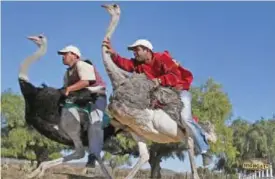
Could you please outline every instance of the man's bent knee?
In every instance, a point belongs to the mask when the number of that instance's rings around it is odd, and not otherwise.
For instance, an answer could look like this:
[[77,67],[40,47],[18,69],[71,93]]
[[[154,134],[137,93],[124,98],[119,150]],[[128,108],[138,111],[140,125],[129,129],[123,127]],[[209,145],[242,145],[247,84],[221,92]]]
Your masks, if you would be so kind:
[[187,104],[191,103],[192,98],[192,94],[190,92],[186,91],[182,91],[180,95],[181,97],[182,102],[185,103],[189,103]]
[[186,91],[182,91],[181,94],[181,101],[182,101],[184,106],[183,107],[181,114],[182,120],[186,121],[188,120],[192,120],[191,104],[192,96],[190,92]]

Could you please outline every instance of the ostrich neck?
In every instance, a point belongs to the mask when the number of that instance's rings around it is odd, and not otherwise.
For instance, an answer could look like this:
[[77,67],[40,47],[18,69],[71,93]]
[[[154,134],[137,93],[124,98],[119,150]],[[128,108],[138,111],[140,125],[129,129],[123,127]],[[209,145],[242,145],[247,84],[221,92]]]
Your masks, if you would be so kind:
[[[109,77],[113,87],[115,89],[121,81],[127,77],[129,77],[128,76],[127,72],[124,71],[118,67],[116,65],[112,60],[110,54],[106,53],[107,48],[104,46],[102,46],[102,49],[103,63]],[[104,39],[108,39],[107,38],[111,39],[111,37],[118,23],[120,16],[118,15],[112,15],[111,17],[111,21],[108,28]]]
[[21,65],[19,71],[19,78],[24,80],[28,81],[28,71],[30,64],[36,61],[37,60],[46,53],[47,48],[46,45],[41,45],[39,49],[34,53],[30,56],[25,59]]
[[106,32],[105,39],[108,38],[110,39],[116,28],[118,24],[120,17],[120,15],[112,15],[111,18],[111,20]]

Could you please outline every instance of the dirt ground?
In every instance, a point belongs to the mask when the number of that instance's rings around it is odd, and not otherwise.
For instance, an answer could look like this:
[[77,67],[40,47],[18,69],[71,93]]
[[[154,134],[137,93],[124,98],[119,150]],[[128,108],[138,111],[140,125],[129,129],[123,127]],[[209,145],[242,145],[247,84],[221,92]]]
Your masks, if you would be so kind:
[[[101,170],[98,165],[95,169],[90,169],[87,171],[88,170],[84,167],[80,166],[75,166],[68,164],[62,164],[64,165],[59,165],[53,168],[49,169],[45,171],[45,175],[38,179],[104,179],[107,177],[104,177]],[[2,164],[1,167],[1,179],[28,179],[27,175],[31,173],[35,168],[27,164]],[[162,174],[162,178],[165,179],[174,179],[183,178],[183,176],[179,175],[172,171],[163,169]],[[123,169],[118,169],[112,174],[115,179],[123,179],[129,174],[130,170],[125,168]],[[137,172],[136,176],[135,174],[135,179],[148,179],[150,174],[150,170],[146,169]],[[111,172],[111,168],[108,168],[109,172]],[[37,179],[37,176],[36,178],[33,179]]]
[[[95,169],[98,171],[93,170],[89,171],[89,174],[86,174],[86,172],[85,168],[68,166],[69,165],[62,165],[64,166],[60,166],[50,169],[48,169],[45,173],[45,175],[40,179],[104,179],[99,168]],[[28,167],[16,164],[12,164],[7,165],[2,165],[1,168],[1,179],[27,179],[27,175],[31,173],[32,169]]]

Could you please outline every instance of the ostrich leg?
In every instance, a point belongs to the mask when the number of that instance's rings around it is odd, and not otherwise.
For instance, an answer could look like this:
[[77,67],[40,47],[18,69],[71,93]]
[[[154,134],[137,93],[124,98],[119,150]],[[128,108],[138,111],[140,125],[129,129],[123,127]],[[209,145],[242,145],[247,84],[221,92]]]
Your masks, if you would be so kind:
[[[81,128],[78,121],[79,121],[79,116],[77,111],[72,111],[67,109],[63,109],[62,113],[62,117],[61,121],[59,125],[60,130],[62,130],[68,134],[73,141],[74,142],[75,152],[67,156],[57,159],[50,161],[42,162],[36,170],[31,173],[28,177],[28,178],[32,178],[36,176],[41,177],[44,175],[45,170],[68,161],[75,160],[83,158],[85,154],[85,150],[81,140],[80,135]],[[104,166],[102,162],[101,166],[105,175],[107,176],[107,178],[111,179],[111,177],[108,173],[105,166]]]
[[75,152],[67,156],[57,159],[49,161],[43,162],[40,164],[38,168],[29,175],[28,174],[28,178],[32,178],[38,175],[38,177],[42,177],[43,176],[46,169],[50,168],[68,161],[80,159],[84,157],[85,153],[85,151],[82,142],[80,138],[80,132],[81,128],[78,121],[79,117],[78,113],[72,113],[67,109],[63,109],[62,112],[62,117],[59,125],[59,129],[62,130],[67,133],[69,137],[73,140],[75,149]]
[[71,133],[70,136],[73,140],[75,148],[75,152],[67,156],[60,158],[59,158],[55,160],[43,162],[40,164],[38,168],[29,175],[28,174],[28,178],[32,178],[38,175],[38,177],[42,177],[44,174],[45,170],[47,170],[47,169],[63,163],[72,160],[74,160],[83,158],[85,154],[85,150],[84,149],[80,138],[76,135],[75,134],[77,133],[73,132],[75,133]]
[[188,153],[191,167],[192,175],[192,179],[200,179],[198,174],[197,171],[194,158],[194,142],[192,138],[190,137],[188,137],[188,147],[189,145]]
[[145,142],[145,140],[133,133],[131,133],[131,134],[136,142],[137,142],[139,150],[139,159],[138,161],[128,175],[125,179],[132,179],[142,166],[144,164],[149,160],[149,152],[147,146]]
[[104,164],[102,159],[101,158],[97,158],[97,160],[104,174],[108,179],[112,179],[113,178],[109,173]]

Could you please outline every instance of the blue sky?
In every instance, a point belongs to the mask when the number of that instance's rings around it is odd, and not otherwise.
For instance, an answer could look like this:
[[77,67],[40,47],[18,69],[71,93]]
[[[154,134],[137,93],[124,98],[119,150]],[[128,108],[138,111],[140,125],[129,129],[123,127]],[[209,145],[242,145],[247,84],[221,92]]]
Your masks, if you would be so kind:
[[[223,85],[224,91],[228,94],[233,105],[233,111],[234,117],[241,116],[250,121],[258,120],[261,116],[266,117],[271,117],[275,111],[275,33],[275,2],[118,2],[122,10],[120,22],[112,39],[114,48],[123,56],[132,57],[131,53],[127,51],[126,46],[132,43],[139,38],[148,38],[153,44],[155,51],[169,50],[174,57],[193,72],[194,76],[193,85],[200,85],[210,77]],[[107,2],[2,2],[1,55],[2,66],[1,91],[10,88],[19,93],[19,86],[17,80],[19,66],[23,59],[35,51],[37,47],[30,41],[25,38],[29,35],[35,35],[43,32],[48,38],[48,52],[42,59],[31,66],[29,73],[29,78],[34,84],[39,85],[43,82],[52,86],[61,87],[64,72],[66,68],[62,63],[61,58],[55,53],[66,45],[72,44],[78,46],[84,56],[92,60],[106,81],[110,85],[109,80],[103,67],[101,56],[101,44],[110,19],[109,15],[100,5]],[[173,160],[163,162],[163,167],[179,170],[188,170],[187,161],[183,164]]]

